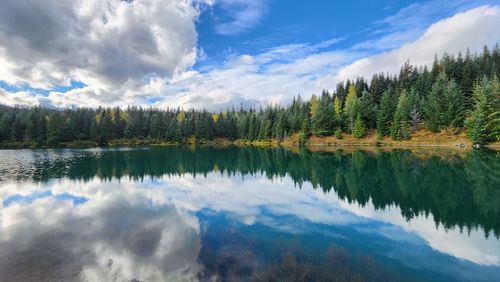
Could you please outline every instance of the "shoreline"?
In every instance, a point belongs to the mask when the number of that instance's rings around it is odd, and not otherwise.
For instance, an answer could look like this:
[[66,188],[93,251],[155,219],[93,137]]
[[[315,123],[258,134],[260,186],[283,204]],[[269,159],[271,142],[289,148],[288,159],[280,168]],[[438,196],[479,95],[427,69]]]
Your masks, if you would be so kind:
[[[242,147],[246,146],[265,147],[275,147],[302,148],[297,144],[293,144],[275,141],[265,141],[253,142],[247,141],[243,142],[239,141],[229,141],[219,142],[209,141],[211,142],[189,143],[185,143],[179,142],[175,143],[169,142],[160,143],[154,142],[146,142],[132,143],[128,142],[103,145],[95,144],[76,145],[74,144],[61,144],[58,146],[35,146],[19,144],[0,144],[0,150],[44,149],[75,149],[98,148],[131,147],[162,147],[187,145],[198,146],[212,146],[216,147],[235,146]],[[410,144],[398,145],[383,143],[374,144],[370,143],[344,143],[340,144],[334,143],[308,143],[302,147],[316,150],[323,148],[326,150],[337,149],[371,149],[375,148],[392,150],[403,149],[427,149],[431,150],[441,149],[461,151],[466,151],[482,149],[500,151],[500,144],[495,143],[483,145],[479,148],[475,148],[471,146],[462,146],[443,144]]]
[[[449,132],[432,133],[421,131],[413,135],[411,139],[407,140],[396,141],[388,137],[378,138],[374,132],[370,132],[367,136],[360,139],[357,139],[348,134],[343,134],[341,139],[331,136],[320,137],[312,135],[304,145],[307,148],[317,150],[320,148],[336,149],[349,148],[369,148],[392,149],[450,149],[462,151],[466,151],[476,149],[471,141],[462,133],[457,135]],[[56,146],[40,145],[35,142],[29,141],[13,141],[0,143],[0,149],[51,149],[74,148],[94,148],[98,147],[107,148],[117,147],[164,146],[195,145],[208,146],[251,146],[274,147],[285,147],[300,148],[298,134],[294,134],[281,141],[276,139],[259,141],[218,139],[210,140],[195,141],[191,139],[190,142],[176,142],[154,139],[122,139],[112,140],[104,145],[94,141],[87,141],[77,140],[65,143],[61,143]],[[500,151],[500,142],[487,143],[480,146],[481,149],[497,150]]]

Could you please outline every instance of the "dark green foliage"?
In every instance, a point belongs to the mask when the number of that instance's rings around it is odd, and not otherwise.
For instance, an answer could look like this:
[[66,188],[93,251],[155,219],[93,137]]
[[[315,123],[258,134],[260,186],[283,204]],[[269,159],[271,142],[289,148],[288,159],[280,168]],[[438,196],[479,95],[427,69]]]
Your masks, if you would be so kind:
[[409,123],[410,115],[410,107],[409,102],[406,91],[403,91],[399,98],[398,103],[390,129],[390,136],[395,140],[408,139],[410,136],[410,121]]
[[366,91],[363,91],[362,96],[360,97],[358,102],[359,112],[363,121],[367,126],[369,128],[375,128],[376,126],[377,110],[377,105],[373,96],[370,92]]
[[384,136],[389,134],[390,130],[390,125],[392,121],[395,108],[395,102],[390,90],[386,90],[383,94],[380,102],[379,109],[377,113],[377,132],[380,136]]
[[473,111],[470,114],[466,121],[467,133],[474,143],[482,144],[491,141],[500,141],[500,84],[498,79],[488,80],[485,76],[478,85],[474,88],[473,94],[475,99],[475,103]]
[[65,125],[65,119],[62,113],[58,111],[55,111],[50,114],[48,118],[47,133],[47,140],[49,144],[56,144],[60,142],[61,140],[62,134],[62,130]]
[[312,132],[319,136],[327,136],[332,134],[334,129],[335,123],[335,117],[333,101],[332,96],[328,92],[324,91],[323,92],[317,104],[316,110],[314,114],[313,112],[312,127]]
[[463,125],[465,106],[465,98],[457,83],[453,80],[448,79],[444,71],[438,75],[436,80],[432,87],[432,89],[424,104],[424,110],[427,128],[431,131],[435,132],[448,127],[459,127]]

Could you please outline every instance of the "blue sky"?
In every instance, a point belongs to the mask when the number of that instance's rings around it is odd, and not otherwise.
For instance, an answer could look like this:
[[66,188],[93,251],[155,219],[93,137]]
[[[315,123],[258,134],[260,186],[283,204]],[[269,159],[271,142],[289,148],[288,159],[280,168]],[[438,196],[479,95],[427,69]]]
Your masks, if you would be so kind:
[[15,3],[5,0],[0,0],[3,8],[0,12],[0,103],[26,105],[38,104],[57,107],[142,105],[146,106],[221,109],[231,106],[286,103],[297,94],[307,97],[324,89],[333,89],[336,83],[361,76],[369,77],[375,72],[396,72],[406,59],[416,64],[430,64],[435,54],[456,53],[469,47],[473,51],[479,51],[485,44],[491,46],[499,42],[500,0],[458,1],[441,0],[431,1],[317,1],[313,3],[291,0],[183,0],[87,1],[83,3],[61,3],[55,0]]
[[[499,1],[382,1],[378,0],[370,1],[319,1],[313,4],[306,4],[302,1],[270,0],[240,1],[228,0],[223,2],[236,3],[232,5],[216,5],[204,8],[196,24],[199,35],[199,45],[207,55],[206,60],[199,61],[196,66],[202,66],[208,63],[219,64],[230,55],[241,54],[248,54],[255,55],[277,46],[291,44],[316,43],[335,38],[343,39],[329,49],[347,49],[359,43],[377,39],[385,35],[401,32],[402,40],[387,46],[383,50],[394,48],[407,41],[415,40],[431,24],[461,11],[484,5],[493,5]],[[237,17],[247,9],[247,5],[238,2],[258,2],[259,9],[250,9],[247,13],[258,14],[230,29],[232,23],[240,21]],[[382,51],[374,46],[368,52],[373,54]],[[224,30],[223,26],[230,26]]]
[[249,13],[256,13],[260,15],[242,24],[245,28],[233,28],[232,32],[222,32],[217,28],[231,22],[245,6],[240,4],[228,7],[215,5],[202,13],[197,23],[197,27],[199,34],[199,44],[213,62],[224,59],[227,54],[236,52],[241,53],[256,54],[274,46],[289,44],[309,43],[319,42],[333,38],[347,38],[342,42],[337,43],[337,48],[349,48],[353,43],[375,37],[374,33],[376,27],[374,23],[391,15],[409,5],[412,1],[367,1],[328,1],[321,1],[312,5],[304,5],[304,1],[264,0],[257,0],[262,3],[259,11],[249,11]]

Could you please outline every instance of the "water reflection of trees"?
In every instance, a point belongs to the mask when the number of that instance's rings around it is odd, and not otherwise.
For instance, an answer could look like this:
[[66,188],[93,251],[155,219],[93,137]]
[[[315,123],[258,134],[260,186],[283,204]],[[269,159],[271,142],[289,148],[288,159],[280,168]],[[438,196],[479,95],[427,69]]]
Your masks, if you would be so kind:
[[436,224],[441,224],[446,228],[458,227],[462,230],[470,230],[476,228],[483,228],[487,237],[492,231],[497,238],[500,234],[500,164],[498,154],[484,151],[470,151],[462,157],[455,156],[444,158],[437,156],[418,157],[409,151],[394,150],[389,152],[380,152],[372,153],[357,151],[347,154],[340,151],[333,153],[313,153],[306,151],[295,153],[285,149],[273,149],[248,147],[240,148],[199,148],[176,147],[121,151],[117,150],[101,151],[82,151],[67,157],[35,158],[35,170],[32,176],[35,181],[44,181],[56,177],[67,177],[71,179],[87,181],[97,177],[103,180],[119,179],[125,177],[135,180],[180,175],[187,173],[203,176],[215,171],[228,175],[248,175],[263,174],[269,178],[290,176],[298,186],[308,181],[316,188],[320,188],[327,193],[333,190],[340,198],[363,206],[371,201],[376,209],[384,209],[392,205],[400,207],[403,216],[408,220],[418,215],[433,215]]
[[198,275],[199,281],[397,281],[401,280],[394,269],[389,269],[378,261],[375,257],[341,247],[326,241],[315,246],[307,239],[299,236],[292,239],[283,234],[270,233],[265,229],[240,228],[210,226],[202,240],[202,247],[199,258],[204,267]]

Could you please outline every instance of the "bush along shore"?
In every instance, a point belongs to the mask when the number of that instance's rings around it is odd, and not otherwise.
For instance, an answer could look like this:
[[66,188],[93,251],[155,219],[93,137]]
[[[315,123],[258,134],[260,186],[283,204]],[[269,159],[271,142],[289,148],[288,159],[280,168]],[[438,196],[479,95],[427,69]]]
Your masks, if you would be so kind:
[[379,73],[368,79],[360,78],[339,83],[332,92],[325,91],[306,100],[299,96],[287,105],[269,105],[264,108],[244,108],[213,112],[204,110],[160,109],[151,107],[50,109],[41,107],[0,106],[0,148],[26,148],[163,145],[203,143],[218,145],[228,144],[245,145],[332,145],[341,146],[370,145],[404,147],[409,146],[443,146],[468,147],[484,145],[498,147],[500,139],[500,49],[497,43],[491,50],[485,46],[481,54],[460,53],[455,55],[444,54],[441,58],[436,57],[432,67],[413,66],[408,62],[402,66],[399,74],[393,75]]

